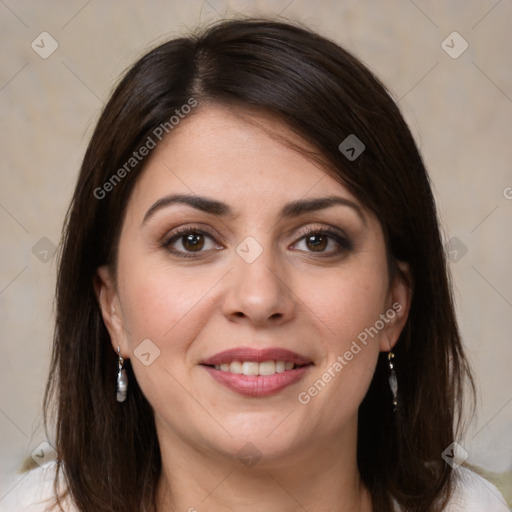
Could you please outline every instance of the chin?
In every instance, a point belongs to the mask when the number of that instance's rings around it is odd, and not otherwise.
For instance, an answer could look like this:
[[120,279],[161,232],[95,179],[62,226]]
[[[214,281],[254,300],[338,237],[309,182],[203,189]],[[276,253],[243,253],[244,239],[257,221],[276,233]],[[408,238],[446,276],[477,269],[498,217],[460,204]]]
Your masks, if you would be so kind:
[[307,445],[311,446],[311,440],[313,432],[306,431],[297,425],[279,424],[287,415],[282,416],[279,421],[271,420],[267,417],[256,418],[252,415],[245,415],[245,422],[238,421],[234,424],[227,422],[223,424],[227,431],[231,433],[232,437],[225,435],[216,439],[207,438],[203,437],[204,442],[211,446],[212,450],[229,458],[237,457],[243,464],[246,459],[258,459],[258,467],[273,465],[278,462],[294,458],[299,450],[304,450]]

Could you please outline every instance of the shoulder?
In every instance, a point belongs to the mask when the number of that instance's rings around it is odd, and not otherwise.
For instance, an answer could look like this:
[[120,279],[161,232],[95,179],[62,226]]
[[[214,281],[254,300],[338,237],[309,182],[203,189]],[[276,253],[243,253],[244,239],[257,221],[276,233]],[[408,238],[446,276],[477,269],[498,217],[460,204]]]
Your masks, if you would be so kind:
[[446,509],[446,512],[457,512],[461,511],[468,512],[509,512],[509,509],[503,496],[496,486],[483,478],[476,473],[464,467],[459,467],[455,472],[455,489],[452,497]]
[[[60,510],[56,505],[54,486],[54,482],[57,464],[54,460],[41,466],[31,470],[23,474],[18,482],[4,498],[0,502],[0,512],[56,512]],[[68,500],[61,500],[65,512],[77,512],[76,508],[71,505]],[[62,476],[59,482],[59,491],[63,492]]]

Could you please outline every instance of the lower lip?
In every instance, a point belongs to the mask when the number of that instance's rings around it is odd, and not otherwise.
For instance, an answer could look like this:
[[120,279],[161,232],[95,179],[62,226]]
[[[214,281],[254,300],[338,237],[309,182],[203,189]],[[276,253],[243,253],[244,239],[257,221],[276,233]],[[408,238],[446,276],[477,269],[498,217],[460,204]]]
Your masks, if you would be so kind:
[[263,397],[272,395],[297,382],[304,377],[311,365],[306,365],[298,368],[271,375],[263,376],[249,376],[222,371],[208,366],[203,366],[215,380],[226,387],[237,393],[245,396],[258,397]]

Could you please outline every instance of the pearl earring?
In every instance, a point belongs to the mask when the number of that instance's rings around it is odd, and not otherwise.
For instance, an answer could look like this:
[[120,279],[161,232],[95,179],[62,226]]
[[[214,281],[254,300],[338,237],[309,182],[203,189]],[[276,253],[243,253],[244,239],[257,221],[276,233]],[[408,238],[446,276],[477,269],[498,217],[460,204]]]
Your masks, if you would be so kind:
[[392,360],[394,359],[395,355],[391,350],[388,354],[388,359],[390,371],[389,379],[388,379],[393,398],[392,402],[393,406],[393,412],[397,413],[398,405],[397,394],[398,386],[396,374]]
[[124,363],[124,359],[120,354],[120,349],[119,345],[117,350],[118,354],[118,365],[116,393],[116,398],[118,402],[122,402],[126,401],[128,384],[128,379],[126,371],[123,367]]

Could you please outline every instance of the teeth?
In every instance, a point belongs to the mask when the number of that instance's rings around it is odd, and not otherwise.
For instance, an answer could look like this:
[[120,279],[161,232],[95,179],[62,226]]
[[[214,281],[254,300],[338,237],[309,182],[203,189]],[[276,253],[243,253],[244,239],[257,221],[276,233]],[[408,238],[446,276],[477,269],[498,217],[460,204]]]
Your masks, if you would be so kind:
[[243,373],[243,370],[242,363],[238,361],[233,361],[230,365],[228,364],[225,365],[228,366],[228,369],[224,371],[228,371],[232,373],[241,374]]
[[271,360],[260,363],[251,361],[234,361],[229,364],[225,363],[219,365],[215,365],[215,369],[222,371],[238,374],[243,374],[248,376],[267,375],[272,375],[276,373],[281,373],[287,370],[292,370],[295,366],[294,362],[284,361],[276,361]]
[[243,362],[242,365],[242,373],[245,375],[258,375],[259,365],[257,362]]
[[275,366],[276,366],[274,361],[267,361],[259,364],[259,375],[272,375],[276,373],[276,371]]

